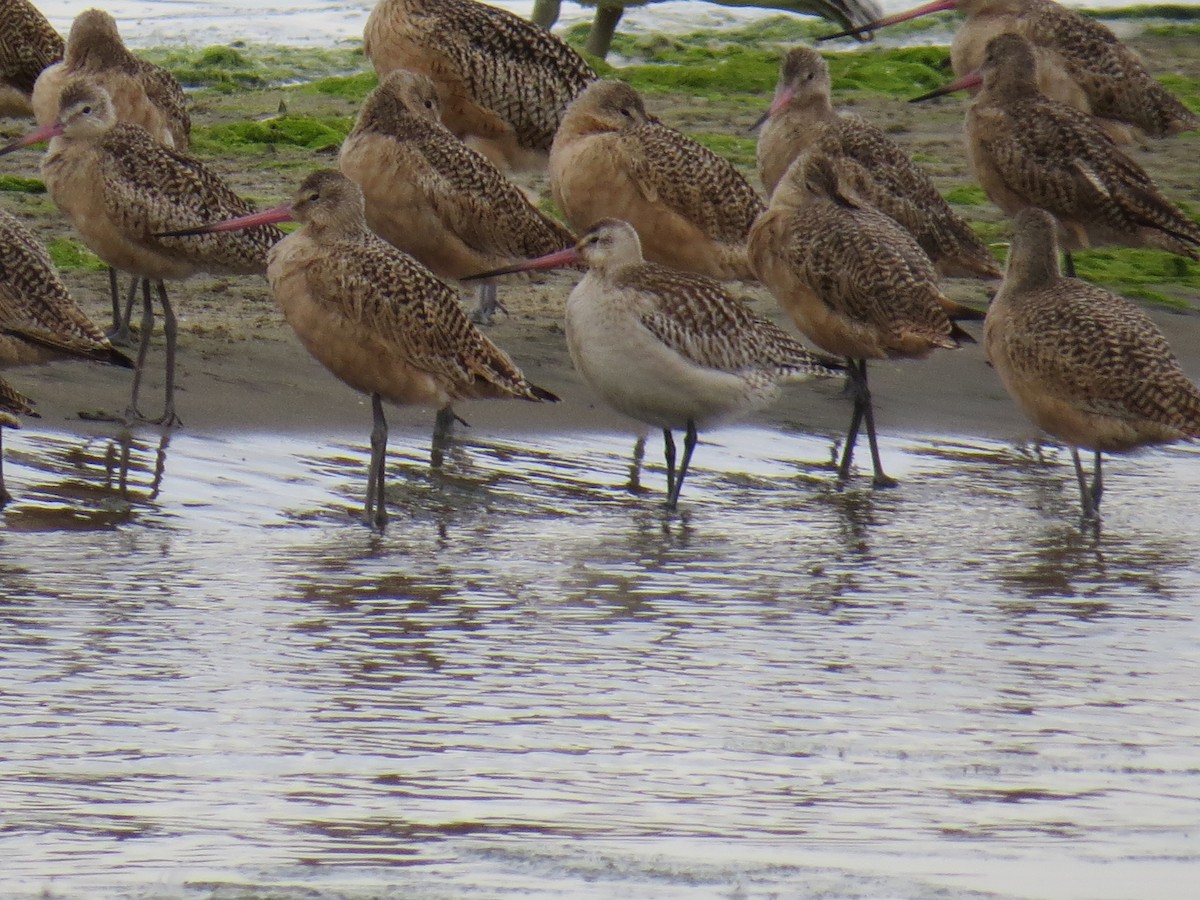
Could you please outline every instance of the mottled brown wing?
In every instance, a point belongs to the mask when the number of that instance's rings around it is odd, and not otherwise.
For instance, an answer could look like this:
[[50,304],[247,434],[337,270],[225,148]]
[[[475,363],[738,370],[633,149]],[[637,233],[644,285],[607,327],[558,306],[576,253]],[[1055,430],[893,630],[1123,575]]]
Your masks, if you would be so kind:
[[566,43],[543,28],[506,11],[472,0],[448,0],[439,6],[433,41],[454,63],[471,90],[473,99],[511,124],[521,146],[548,152],[566,105],[597,77],[589,65]]
[[122,230],[139,241],[149,243],[166,253],[174,252],[203,263],[201,267],[217,272],[266,272],[266,253],[283,235],[275,226],[265,226],[239,231],[174,238],[153,238],[155,234],[186,229],[254,212],[254,208],[231,190],[222,179],[193,157],[158,144],[143,128],[118,123],[107,136],[102,168],[106,210]]
[[1055,3],[1040,3],[1026,13],[1024,26],[1026,35],[1034,44],[1054,47],[1063,59],[1069,74],[1085,91],[1094,115],[1133,124],[1155,137],[1164,137],[1183,127],[1200,127],[1200,118],[1150,75],[1138,55],[1101,23]]
[[38,76],[44,68],[62,59],[64,51],[64,41],[35,6],[23,0],[5,4],[5,20],[0,26],[0,81],[9,84],[24,94],[29,95]]
[[6,425],[10,427],[19,427],[19,421],[13,416],[34,414],[33,401],[18,392],[7,382],[0,377],[0,425]]
[[641,317],[642,324],[665,345],[699,366],[729,372],[741,372],[752,369],[771,369],[783,374],[805,375],[836,374],[818,360],[817,356],[777,326],[754,315],[746,303],[725,291],[720,283],[704,276],[679,271],[651,263],[645,263],[623,271],[617,278],[615,287],[634,290],[644,297],[653,299],[653,307],[645,310]]
[[163,68],[139,59],[138,64],[138,75],[145,89],[147,97],[170,121],[170,127],[176,150],[186,150],[190,143],[190,133],[191,123],[186,94],[177,79]]
[[37,240],[11,215],[0,210],[0,330],[31,329],[43,333],[62,336],[65,341],[92,347],[108,346],[107,339],[75,303],[53,266],[49,255]]
[[947,338],[953,328],[941,306],[936,274],[930,261],[910,235],[890,218],[869,207],[852,208],[821,200],[798,211],[788,231],[788,242],[784,249],[790,266],[815,295],[834,311],[882,330],[921,332],[939,341]]
[[396,349],[409,364],[442,380],[451,395],[470,396],[470,387],[480,380],[516,397],[535,398],[534,391],[510,358],[479,331],[463,311],[457,292],[409,256],[380,240],[373,238],[363,241],[337,243],[306,268],[305,275],[313,298],[326,304],[329,314],[345,317]]
[[1146,419],[1200,436],[1200,391],[1188,380],[1160,330],[1142,310],[1126,300],[1087,283],[1064,279],[1023,298],[1027,312],[1020,319],[1021,327],[1010,325],[1004,338],[1010,347],[1010,363],[1017,372],[1034,377],[1063,400],[1089,412],[1126,419]]
[[845,115],[825,131],[815,147],[834,160],[838,173],[839,183],[893,219],[910,233],[925,252],[935,261],[947,258],[970,260],[980,271],[999,276],[1000,272],[986,246],[965,221],[957,215],[937,190],[930,176],[899,147],[874,126],[857,116]]
[[457,139],[446,128],[431,129],[419,144],[419,149],[429,165],[427,181],[422,187],[426,195],[433,198],[438,215],[466,244],[482,254],[513,258],[532,258],[574,245],[575,236],[565,227],[544,214],[530,203],[523,191],[487,160]]
[[654,120],[620,132],[620,139],[626,149],[632,170],[630,174],[648,199],[655,198],[669,208],[683,212],[710,238],[731,243],[744,241],[754,221],[766,208],[762,198],[731,163],[685,135]]

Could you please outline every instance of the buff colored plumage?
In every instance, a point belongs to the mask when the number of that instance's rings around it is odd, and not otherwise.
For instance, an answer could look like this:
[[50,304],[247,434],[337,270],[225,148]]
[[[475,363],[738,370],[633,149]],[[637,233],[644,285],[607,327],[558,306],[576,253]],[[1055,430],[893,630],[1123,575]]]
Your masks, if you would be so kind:
[[303,226],[277,243],[270,252],[267,276],[277,302],[302,343],[328,370],[352,388],[373,398],[372,456],[364,516],[368,523],[381,527],[386,523],[384,492],[387,428],[381,404],[432,406],[439,410],[435,440],[455,419],[449,405],[459,400],[516,398],[531,401],[555,401],[559,398],[529,382],[508,356],[479,331],[462,310],[456,291],[415,260],[378,237],[366,224],[362,191],[339,171],[320,170],[305,178],[291,204],[189,231],[208,236],[267,223],[296,219]]
[[1068,251],[1094,246],[1153,247],[1199,259],[1200,227],[1165,196],[1140,166],[1118,149],[1088,116],[1042,95],[1031,77],[1033,48],[1022,36],[1007,33],[990,42],[982,68],[983,88],[967,113],[967,143],[973,169],[987,195],[1010,216],[1029,206],[1047,209],[1058,219],[1062,246]]
[[847,32],[859,34],[935,11],[958,8],[967,18],[955,35],[951,50],[951,63],[956,74],[962,76],[982,67],[989,42],[999,34],[1014,33],[1030,41],[1035,49],[1029,72],[1036,72],[1036,83],[1044,95],[1104,120],[1106,131],[1119,140],[1128,140],[1128,124],[1156,138],[1200,128],[1200,118],[1150,75],[1136,53],[1124,44],[1104,24],[1050,0],[935,0],[920,7]]
[[649,115],[638,93],[621,81],[599,81],[592,85],[570,105],[550,153],[550,173],[553,196],[572,227],[580,232],[604,217],[628,221],[637,231],[647,260],[720,279],[752,277],[744,246],[752,223],[766,209],[760,196],[728,161]]
[[907,232],[887,216],[849,194],[838,181],[836,168],[826,156],[803,156],[793,164],[773,194],[770,210],[757,222],[750,236],[750,256],[759,278],[793,319],[799,329],[821,349],[847,358],[856,391],[854,412],[839,470],[840,477],[847,479],[859,425],[865,420],[870,441],[876,486],[894,483],[883,472],[876,444],[873,413],[866,377],[866,359],[922,358],[937,348],[953,349],[969,336],[954,323],[954,319],[982,318],[982,314],[950,300],[939,289],[933,264]]
[[[1036,425],[1071,446],[1085,517],[1097,516],[1102,492],[1101,452],[1118,452],[1200,436],[1200,391],[1185,375],[1161,331],[1143,311],[1125,299],[1075,278],[1064,278],[1059,271],[1053,218],[1043,210],[1027,209],[1018,215],[1004,282],[988,310],[983,336],[986,354],[1011,396]],[[1079,455],[1079,447],[1095,451],[1094,480],[1088,485]]]
[[829,158],[836,168],[840,183],[906,228],[944,276],[998,278],[1001,272],[990,252],[964,219],[956,214],[937,191],[929,175],[876,127],[854,114],[838,114],[832,107],[828,66],[819,54],[808,48],[793,48],[784,58],[774,101],[760,133],[757,157],[760,176],[769,195],[792,162],[809,148]]
[[[87,76],[75,76],[64,85],[57,124],[30,134],[5,150],[48,137],[53,137],[40,169],[50,195],[75,227],[86,245],[111,267],[158,283],[158,296],[163,306],[167,349],[166,406],[160,421],[174,424],[174,372],[176,324],[163,281],[187,278],[197,273],[226,274],[260,274],[266,271],[266,252],[282,235],[276,228],[265,228],[236,235],[209,235],[195,240],[157,235],[217,217],[241,215],[253,209],[198,160],[160,144],[142,127],[119,123],[107,92]],[[129,415],[141,417],[136,407],[141,371],[153,321],[145,319]],[[149,284],[143,284],[149,312]]]
[[0,116],[26,116],[32,113],[31,97],[36,80],[45,68],[62,59],[64,48],[63,40],[37,8],[27,0],[0,0]]
[[[567,300],[565,331],[574,366],[594,390],[618,412],[664,430],[669,508],[676,506],[699,430],[765,407],[777,397],[782,383],[839,375],[840,363],[813,353],[775,325],[754,315],[746,304],[713,279],[644,261],[637,232],[626,222],[604,218],[586,230],[575,248],[511,267],[518,270],[558,267],[583,262],[589,270]],[[684,452],[676,475],[673,430],[685,430]]]
[[[81,358],[132,367],[130,360],[120,353],[74,302],[54,268],[46,250],[14,217],[0,209],[0,368],[38,364],[61,358]],[[0,378],[0,426],[17,427],[19,423],[15,416],[32,414],[32,402]],[[3,460],[0,452],[0,506],[10,499],[3,485]]]
[[379,0],[364,29],[364,49],[381,80],[391,72],[401,68],[425,74],[435,82],[440,98],[443,123],[457,136],[472,139],[489,158],[512,167],[542,168],[566,106],[596,75],[581,56],[555,35],[513,14],[475,0]]
[[190,122],[186,96],[179,82],[165,69],[134,56],[125,46],[113,17],[100,9],[90,9],[77,16],[69,33],[63,61],[44,70],[34,86],[32,101],[38,125],[47,125],[53,122],[61,109],[60,96],[66,83],[74,76],[85,75],[107,91],[119,121],[141,126],[163,144],[184,151],[189,146]]
[[[441,278],[455,279],[514,260],[545,254],[573,244],[576,238],[569,230],[537,209],[520,189],[485,158],[459,141],[438,119],[439,103],[434,85],[427,77],[401,69],[390,74],[365,100],[355,127],[340,149],[339,168],[364,191],[367,223],[385,240],[416,258]],[[495,284],[487,284],[481,299],[480,316],[486,320],[496,309]]]

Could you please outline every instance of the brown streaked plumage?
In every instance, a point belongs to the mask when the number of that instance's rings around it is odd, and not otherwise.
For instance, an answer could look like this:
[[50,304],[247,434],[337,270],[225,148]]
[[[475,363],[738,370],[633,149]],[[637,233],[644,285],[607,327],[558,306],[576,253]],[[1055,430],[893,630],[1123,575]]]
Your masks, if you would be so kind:
[[[114,19],[101,9],[90,9],[79,14],[73,22],[68,37],[63,61],[45,69],[35,84],[32,97],[34,115],[39,125],[46,126],[54,122],[60,110],[60,96],[64,84],[74,75],[88,75],[108,92],[119,121],[142,126],[157,140],[180,151],[189,147],[191,122],[183,89],[176,79],[164,69],[134,56],[125,46]],[[136,293],[137,279],[132,283],[126,309],[122,312],[115,271],[110,269],[110,280],[114,339],[124,343],[129,340],[129,320]]]
[[938,0],[851,31],[858,34],[936,11],[956,8],[968,17],[955,34],[951,50],[951,63],[959,77],[982,67],[989,41],[1002,33],[1015,33],[1027,39],[1036,48],[1030,71],[1036,71],[1038,88],[1047,96],[1105,121],[1105,131],[1118,140],[1128,140],[1128,124],[1156,138],[1200,128],[1200,118],[1150,75],[1136,53],[1124,44],[1102,23],[1050,0]]
[[[14,217],[0,209],[0,368],[38,364],[56,359],[72,357],[100,361],[131,368],[133,363],[117,350],[75,303],[54,268],[47,252]],[[32,414],[32,403],[0,378],[0,426],[17,427],[15,415]],[[0,451],[0,506],[10,499],[3,485],[3,459]]]
[[381,80],[400,67],[429,76],[437,84],[444,123],[456,136],[473,139],[481,151],[495,161],[511,167],[542,168],[565,107],[596,75],[580,55],[552,33],[511,13],[474,0],[379,0],[369,17],[364,30],[364,49]]
[[983,314],[950,300],[939,290],[935,267],[906,230],[889,217],[845,192],[828,157],[807,154],[796,161],[777,187],[768,212],[758,220],[750,236],[750,254],[756,273],[803,333],[821,349],[848,358],[851,378],[856,388],[854,412],[839,469],[840,478],[847,479],[859,427],[865,420],[877,487],[895,483],[883,473],[876,442],[872,405],[866,377],[867,359],[923,358],[936,348],[952,349],[971,337],[956,325],[954,319],[981,318]]
[[[1102,493],[1101,454],[1200,437],[1200,390],[1187,378],[1160,330],[1142,310],[1123,298],[1075,278],[1063,278],[1058,265],[1054,219],[1045,211],[1029,208],[1018,215],[1004,282],[989,308],[984,327],[984,345],[988,357],[1010,395],[1035,425],[1071,446],[1085,517],[1097,516]],[[1094,451],[1094,479],[1089,486],[1079,455],[1079,447]]]
[[[263,228],[236,235],[214,235],[183,239],[156,235],[215,218],[242,215],[253,210],[218,177],[196,159],[158,143],[141,127],[118,122],[107,92],[87,76],[75,76],[62,87],[60,113],[55,124],[26,136],[9,148],[51,137],[50,147],[40,166],[50,196],[78,230],[85,244],[110,266],[156,283],[164,314],[167,351],[166,405],[161,421],[170,425],[177,421],[174,406],[175,319],[162,281],[188,278],[195,274],[264,274],[268,249],[282,236],[277,228]],[[148,283],[144,283],[144,319],[129,414],[140,417],[136,407],[141,372],[153,322]]]
[[134,56],[125,46],[113,17],[100,9],[89,9],[77,16],[69,33],[63,61],[44,70],[34,86],[32,100],[34,112],[39,125],[48,125],[55,121],[61,108],[60,97],[63,87],[74,75],[86,75],[107,91],[119,121],[144,127],[156,140],[181,151],[188,149],[191,125],[186,96],[179,82],[165,69]]
[[[542,255],[574,244],[575,235],[532,205],[523,191],[482,156],[459,141],[439,120],[436,88],[426,76],[399,69],[389,74],[364,102],[355,127],[340,149],[339,168],[364,191],[368,225],[385,240],[416,258],[442,279],[455,279],[514,260]],[[487,283],[481,296],[479,317],[487,321],[497,308],[494,283]]]
[[310,353],[348,386],[373,398],[374,426],[365,518],[381,527],[387,519],[383,492],[387,429],[381,404],[432,406],[439,409],[437,437],[455,420],[449,405],[458,400],[514,398],[532,401],[555,401],[559,398],[529,382],[508,356],[479,331],[462,310],[456,291],[411,257],[381,239],[367,227],[362,191],[339,171],[320,170],[305,178],[291,204],[191,231],[202,235],[294,219],[303,225],[270,250],[267,274],[273,293],[286,318]]
[[984,85],[967,112],[967,143],[972,166],[986,194],[1009,216],[1031,206],[1048,210],[1058,219],[1060,240],[1067,252],[1093,246],[1152,247],[1199,259],[1200,226],[1167,199],[1141,167],[1118,149],[1088,116],[1042,95],[1031,77],[1033,67],[1032,48],[1026,39],[1010,32],[991,41],[980,73]]
[[550,173],[553,196],[571,226],[581,232],[603,217],[628,221],[637,231],[647,260],[720,279],[754,277],[746,257],[746,239],[753,221],[766,209],[762,199],[731,163],[648,114],[637,91],[621,81],[596,81],[570,105],[551,149]]
[[[782,383],[840,374],[841,364],[810,351],[777,326],[754,315],[740,298],[732,296],[717,280],[644,261],[637,232],[629,223],[605,218],[586,230],[576,247],[500,271],[553,268],[584,262],[589,270],[567,299],[565,335],[574,365],[590,386],[620,413],[664,430],[669,509],[676,506],[699,430],[767,406],[777,397]],[[684,452],[676,475],[674,429],[685,430]]]
[[769,195],[793,160],[810,148],[829,158],[836,167],[840,183],[850,188],[854,194],[890,216],[909,231],[944,276],[1000,278],[1000,269],[984,243],[938,193],[929,175],[881,131],[855,114],[838,114],[832,107],[828,66],[817,52],[800,46],[785,54],[774,101],[760,133],[757,151],[759,174]]
[[0,116],[26,116],[32,113],[31,97],[37,78],[46,67],[62,59],[64,48],[63,40],[37,8],[27,0],[0,0]]

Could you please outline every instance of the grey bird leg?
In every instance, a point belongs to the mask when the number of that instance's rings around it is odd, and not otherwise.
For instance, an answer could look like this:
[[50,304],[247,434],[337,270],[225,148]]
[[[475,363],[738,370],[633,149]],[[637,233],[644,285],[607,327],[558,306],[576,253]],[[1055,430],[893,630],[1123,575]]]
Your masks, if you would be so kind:
[[1103,495],[1102,458],[1100,451],[1094,451],[1094,470],[1092,486],[1092,494],[1093,508],[1098,516],[1101,500]]
[[1087,477],[1084,471],[1078,450],[1072,446],[1072,457],[1080,493],[1083,515],[1085,519],[1097,518],[1098,510],[1092,487],[1089,486]]
[[602,2],[597,5],[595,16],[585,46],[585,51],[602,59],[606,57],[610,49],[615,30],[624,12],[624,7],[620,5],[607,5]]
[[508,310],[498,301],[498,287],[496,283],[491,281],[487,281],[480,284],[479,303],[476,309],[471,315],[472,322],[485,325],[491,324],[497,311],[504,312],[507,316]]
[[670,429],[663,429],[664,439],[664,454],[667,471],[667,484],[668,506],[670,506],[670,500],[674,493],[675,477],[676,446]]
[[862,377],[856,360],[847,359],[849,378],[849,383],[853,391],[854,401],[854,408],[838,470],[838,477],[840,481],[848,480],[850,476],[850,469],[860,426],[864,417],[865,405],[863,398],[865,387],[862,382]]
[[684,441],[684,450],[675,482],[673,491],[668,499],[668,508],[672,510],[676,509],[684,481],[698,437],[694,421],[689,419],[687,424]]
[[382,400],[378,393],[371,394],[373,418],[373,427],[370,438],[372,452],[368,476],[367,494],[364,509],[364,524],[383,530],[387,521],[387,515],[384,491],[388,429],[382,406]]
[[873,414],[873,406],[868,384],[866,360],[861,360],[861,383],[864,395],[864,415],[873,467],[873,486],[877,488],[897,487],[897,481],[884,473],[878,446]]
[[139,279],[135,276],[131,281],[123,312],[122,309],[117,269],[108,267],[112,310],[112,330],[107,336],[114,345],[127,346],[131,343],[130,323],[132,308],[136,300],[137,290]]
[[150,291],[150,284],[148,280],[143,280],[143,315],[140,330],[140,337],[130,400],[125,413],[125,419],[129,421],[144,420],[143,416],[138,408],[138,402],[145,363],[154,323],[154,314]]
[[1067,277],[1073,278],[1077,277],[1074,263],[1072,255],[1069,251],[1064,251],[1064,272]]
[[440,469],[444,461],[445,452],[451,443],[453,425],[457,422],[469,427],[467,423],[455,414],[451,406],[448,404],[437,411],[431,445],[431,468]]
[[645,454],[646,440],[645,434],[636,439],[629,471],[629,480],[626,486],[626,490],[631,493],[640,493],[642,489],[640,482],[641,470]]
[[530,20],[534,23],[548,29],[557,22],[560,12],[561,0],[535,0]]
[[164,317],[164,331],[166,347],[166,380],[164,413],[154,422],[169,427],[183,424],[176,413],[174,396],[175,384],[177,338],[177,319],[170,303],[164,282],[158,281],[157,290]]
[[7,490],[5,484],[3,470],[3,427],[0,425],[0,509],[13,499],[12,495]]

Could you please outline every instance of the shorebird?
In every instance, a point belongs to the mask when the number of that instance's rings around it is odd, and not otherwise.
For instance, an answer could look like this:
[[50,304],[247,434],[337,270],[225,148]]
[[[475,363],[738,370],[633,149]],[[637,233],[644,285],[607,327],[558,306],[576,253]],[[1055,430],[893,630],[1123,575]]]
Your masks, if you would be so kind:
[[[191,125],[186,96],[179,82],[166,70],[133,55],[125,46],[113,17],[98,8],[79,13],[73,22],[68,37],[63,61],[48,67],[42,72],[33,88],[32,105],[38,125],[47,126],[54,122],[60,110],[60,95],[64,84],[75,75],[88,75],[109,93],[118,121],[141,126],[162,144],[184,151],[189,145]],[[129,320],[137,285],[136,278],[131,286],[126,308],[122,314],[115,269],[110,268],[110,287],[113,309],[113,335],[117,340],[127,341]]]
[[839,182],[908,230],[944,276],[1000,278],[1000,270],[990,252],[964,219],[957,215],[937,191],[929,175],[880,130],[857,115],[836,113],[831,103],[829,69],[824,59],[812,49],[798,46],[785,55],[773,102],[764,119],[757,147],[758,170],[769,195],[794,160],[810,148],[829,158],[836,168]]
[[[1150,75],[1135,52],[1125,45],[1103,24],[1050,0],[936,0],[914,9],[820,39],[860,34],[933,12],[958,8],[967,18],[955,34],[951,50],[951,64],[956,75],[963,76],[982,67],[988,43],[999,34],[1014,33],[1024,37],[1037,47],[1029,72],[1036,71],[1038,88],[1049,97],[1109,122],[1135,126],[1152,137],[1163,137],[1200,127],[1200,118]],[[1118,128],[1111,136],[1119,138],[1123,129]]]
[[[676,507],[700,429],[707,428],[767,406],[778,396],[782,383],[841,375],[841,363],[811,352],[777,326],[754,315],[741,299],[730,294],[714,279],[645,261],[637,231],[627,222],[604,218],[585,231],[575,247],[499,270],[504,272],[564,267],[583,262],[589,270],[567,299],[565,332],[573,364],[589,385],[620,413],[664,431],[669,510]],[[677,470],[673,430],[685,431],[683,453]]]
[[163,280],[181,280],[202,272],[213,274],[264,274],[268,249],[283,235],[277,228],[261,228],[238,235],[211,235],[199,240],[156,236],[216,216],[234,216],[251,212],[253,208],[234,193],[222,179],[192,157],[161,145],[143,127],[119,123],[107,91],[88,76],[73,76],[62,88],[60,113],[54,123],[33,132],[0,150],[0,154],[49,139],[51,143],[40,167],[49,194],[79,232],[84,243],[108,265],[142,278],[145,308],[133,390],[127,416],[144,418],[137,409],[140,380],[152,329],[149,281],[154,281],[163,310],[166,345],[166,397],[164,413],[156,422],[169,425],[177,423],[174,398],[176,323]]
[[38,9],[26,0],[0,0],[0,116],[26,116],[33,113],[31,97],[37,77],[46,67],[63,58],[64,42]]
[[374,421],[364,520],[382,529],[387,519],[384,493],[387,429],[382,404],[430,406],[439,409],[434,442],[456,420],[450,404],[459,400],[513,398],[537,402],[558,401],[557,396],[529,382],[508,356],[475,327],[462,309],[456,291],[407,254],[386,243],[368,228],[361,189],[338,171],[318,170],[304,180],[291,203],[261,212],[176,233],[207,235],[295,219],[303,226],[277,243],[269,254],[267,276],[279,308],[309,352],[342,382],[371,398]]
[[777,187],[768,212],[758,220],[750,236],[750,256],[758,276],[803,333],[821,349],[847,358],[854,395],[854,410],[839,468],[839,479],[847,480],[859,428],[865,421],[872,459],[875,485],[882,488],[896,484],[883,470],[876,439],[872,402],[867,380],[868,359],[923,358],[936,348],[953,349],[972,338],[955,323],[961,319],[982,319],[984,314],[950,300],[938,289],[935,267],[907,231],[889,217],[851,195],[839,184],[835,165],[824,155],[807,155],[797,160]]
[[511,13],[474,0],[380,0],[369,16],[364,31],[364,50],[381,80],[400,67],[427,75],[437,84],[444,124],[458,137],[471,139],[490,158],[509,167],[542,169],[566,105],[597,75],[571,47],[550,32]]
[[[37,364],[68,357],[94,360],[132,368],[134,363],[116,349],[75,303],[54,268],[46,250],[12,215],[0,210],[0,368]],[[33,415],[32,402],[0,378],[0,428],[20,426],[16,415]],[[2,451],[0,447],[0,507],[12,498],[4,488]]]
[[[711,0],[716,4],[729,7],[750,7],[776,9],[803,14],[823,17],[848,29],[869,22],[880,15],[880,7],[868,0]],[[596,5],[596,12],[587,40],[585,49],[588,53],[604,58],[609,51],[614,33],[626,6],[633,6],[657,0],[584,0],[584,5]],[[535,0],[531,20],[547,29],[558,20],[561,0]]]
[[[1200,390],[1187,378],[1160,330],[1143,311],[1126,299],[1074,278],[1062,278],[1058,263],[1054,220],[1046,211],[1029,208],[1017,215],[1005,278],[988,311],[984,327],[984,345],[987,356],[1013,400],[1037,426],[1070,446],[1085,518],[1097,518],[1103,489],[1101,455],[1105,452],[1125,452],[1146,446],[1200,437]],[[1080,447],[1094,452],[1093,476],[1090,485],[1079,454]]]
[[720,279],[753,278],[746,256],[746,237],[754,221],[766,208],[761,198],[730,162],[649,115],[638,92],[623,82],[606,80],[593,83],[569,106],[550,152],[550,174],[553,196],[571,227],[580,232],[602,218],[614,218],[629,222],[638,232],[645,257],[650,261]]
[[1069,252],[1093,246],[1152,247],[1199,259],[1200,226],[1164,196],[1141,167],[1118,149],[1090,117],[1042,95],[1033,79],[1033,47],[1019,34],[1005,33],[990,41],[981,70],[958,79],[916,100],[983,83],[967,113],[966,137],[972,167],[988,197],[1010,217],[1026,207],[1044,208],[1058,219],[1060,243],[1067,252],[1068,274],[1074,274]]
[[[416,258],[442,279],[455,279],[517,259],[542,255],[575,244],[575,235],[531,204],[523,191],[482,156],[458,140],[439,120],[439,103],[435,86],[426,76],[399,69],[387,76],[363,103],[355,127],[340,148],[339,169],[364,191],[367,224],[386,241]],[[483,283],[476,320],[488,321],[498,307],[495,282]]]

